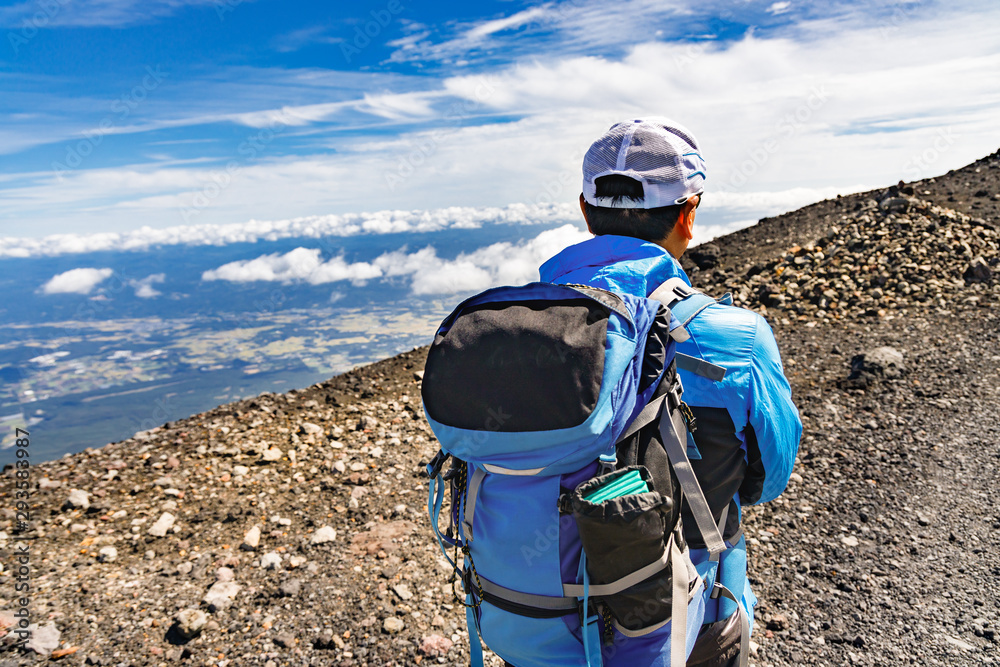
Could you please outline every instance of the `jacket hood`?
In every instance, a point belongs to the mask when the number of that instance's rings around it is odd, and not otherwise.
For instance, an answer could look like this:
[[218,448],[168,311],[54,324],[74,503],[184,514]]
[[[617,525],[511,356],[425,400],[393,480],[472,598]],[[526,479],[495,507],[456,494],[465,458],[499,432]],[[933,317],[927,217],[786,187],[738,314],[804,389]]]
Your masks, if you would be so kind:
[[585,284],[638,296],[647,296],[669,278],[680,277],[690,286],[690,280],[678,262],[661,246],[632,237],[603,235],[568,247],[542,264],[539,270],[542,282]]

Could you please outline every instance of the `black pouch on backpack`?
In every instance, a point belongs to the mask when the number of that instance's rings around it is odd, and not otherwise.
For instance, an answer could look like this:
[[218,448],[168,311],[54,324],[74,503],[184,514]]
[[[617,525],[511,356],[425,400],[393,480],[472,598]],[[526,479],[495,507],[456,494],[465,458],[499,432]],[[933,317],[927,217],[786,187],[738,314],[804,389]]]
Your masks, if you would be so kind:
[[670,618],[672,595],[671,591],[672,571],[667,553],[672,532],[668,523],[674,504],[672,499],[654,490],[642,493],[633,493],[597,503],[587,501],[585,496],[636,470],[652,490],[652,476],[644,466],[629,466],[589,480],[563,496],[559,504],[574,517],[586,556],[591,585],[610,584],[655,563],[663,563],[662,569],[619,592],[599,596],[622,626],[629,630],[639,630],[660,624]]

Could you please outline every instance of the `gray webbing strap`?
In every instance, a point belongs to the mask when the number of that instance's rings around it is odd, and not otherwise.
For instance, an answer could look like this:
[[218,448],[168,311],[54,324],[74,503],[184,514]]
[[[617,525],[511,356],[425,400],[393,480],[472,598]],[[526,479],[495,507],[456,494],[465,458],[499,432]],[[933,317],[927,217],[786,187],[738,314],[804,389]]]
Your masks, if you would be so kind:
[[469,481],[466,494],[465,509],[462,521],[462,528],[464,537],[467,542],[473,541],[473,522],[475,507],[479,491],[486,472],[483,468],[476,467],[472,477]]
[[658,287],[650,294],[648,298],[659,301],[668,309],[678,302],[683,300],[697,292],[691,287],[681,278],[676,277],[667,280]]
[[663,621],[638,630],[631,630],[623,626],[614,618],[612,622],[616,630],[624,636],[631,638],[645,636],[663,627],[668,623],[672,623],[670,645],[671,665],[685,665],[687,657],[686,644],[687,608],[690,601],[689,588],[691,580],[685,557],[685,552],[680,550],[671,536],[669,547],[672,569],[671,616]]
[[727,370],[725,367],[708,362],[699,358],[682,353],[676,351],[675,356],[677,368],[699,375],[715,382],[719,382],[725,377]]
[[539,474],[545,470],[545,467],[539,468],[521,470],[508,468],[491,464],[482,464],[482,466],[487,472],[513,476],[534,476]]
[[[589,596],[593,597],[613,595],[643,581],[666,568],[670,558],[670,549],[668,543],[668,547],[663,553],[659,559],[613,582],[602,584],[589,584]],[[564,583],[562,587],[564,596],[584,597],[584,588],[582,584],[568,584]]]
[[746,610],[740,602],[728,588],[716,582],[713,592],[713,598],[719,595],[733,601],[737,606],[741,627],[741,634],[740,649],[738,667],[747,667],[749,655],[750,633],[749,617]]
[[522,605],[541,609],[572,612],[578,610],[579,600],[575,597],[564,597],[546,596],[526,593],[507,588],[488,580],[480,575],[479,580],[485,593],[504,600]]
[[723,509],[720,519],[718,523],[718,528],[720,533],[724,538],[726,525],[732,501],[729,502]]
[[672,567],[673,589],[672,587],[671,616],[672,624],[670,645],[671,665],[684,665],[687,658],[686,643],[687,599],[689,576],[687,565],[680,550],[676,548],[675,542],[671,542]]
[[675,472],[703,540],[710,553],[710,560],[717,561],[720,554],[726,550],[724,542],[686,453],[686,442],[680,439],[678,427],[673,418],[683,419],[678,413],[660,419],[660,432],[664,447]]
[[653,422],[660,413],[661,407],[667,399],[667,393],[649,402],[632,421],[624,433],[619,437],[618,442],[622,442],[629,438],[645,426]]

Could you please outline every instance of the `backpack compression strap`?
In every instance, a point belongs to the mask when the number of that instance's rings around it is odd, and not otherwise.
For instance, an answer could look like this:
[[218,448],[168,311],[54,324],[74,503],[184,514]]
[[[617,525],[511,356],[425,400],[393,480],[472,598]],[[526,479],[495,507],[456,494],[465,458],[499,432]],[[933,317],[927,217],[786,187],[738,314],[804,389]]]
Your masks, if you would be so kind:
[[[690,304],[695,308],[682,321],[682,327],[686,327],[691,321],[707,307],[718,302],[710,297],[692,288],[680,278],[671,278],[659,286],[648,298],[658,301],[668,309],[673,311],[677,305],[692,297],[696,297],[696,301]],[[725,376],[726,372],[725,368],[696,357],[677,352],[675,356],[678,368],[699,375],[715,382],[721,381]]]
[[673,419],[681,402],[678,383],[649,402],[635,418],[621,437],[620,441],[629,437],[645,426],[653,422],[659,417],[660,433],[664,448],[677,477],[695,520],[699,531],[710,553],[710,559],[715,562],[726,549],[721,532],[713,517],[710,509],[687,455],[686,444],[680,437],[681,430]]

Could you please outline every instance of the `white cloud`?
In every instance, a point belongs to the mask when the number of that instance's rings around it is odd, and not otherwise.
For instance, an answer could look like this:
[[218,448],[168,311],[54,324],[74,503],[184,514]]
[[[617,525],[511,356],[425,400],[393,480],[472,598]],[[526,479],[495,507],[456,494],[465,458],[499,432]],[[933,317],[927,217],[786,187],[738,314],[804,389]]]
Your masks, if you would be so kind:
[[134,288],[136,296],[140,298],[153,298],[162,294],[151,285],[165,282],[165,274],[159,273],[150,275],[142,279],[129,281],[130,286]]
[[381,276],[383,271],[368,263],[347,263],[339,256],[325,262],[321,260],[321,250],[300,247],[283,254],[268,254],[249,260],[234,261],[203,273],[202,280],[207,281],[251,282],[260,281],[269,281],[287,283],[302,281],[315,285],[348,280],[356,284],[364,284],[367,280]]
[[545,231],[533,239],[518,244],[504,243],[493,244],[470,253],[463,253],[455,259],[432,264],[412,276],[412,292],[418,295],[448,294],[480,291],[497,285],[515,285],[539,280],[538,268],[540,264],[567,246],[593,238],[590,234],[573,225],[565,225],[558,228]]
[[0,237],[0,258],[50,256],[106,251],[139,251],[162,245],[216,245],[297,238],[343,237],[400,233],[425,233],[453,229],[473,229],[488,225],[520,225],[529,226],[571,221],[579,218],[579,210],[567,204],[514,204],[504,207],[452,207],[434,210],[389,210],[355,214],[312,216],[274,221],[252,220],[248,222],[222,225],[186,225],[156,229],[146,226],[130,232],[90,234],[56,234],[37,239],[20,237]]
[[[339,256],[323,262],[320,249],[297,248],[287,253],[263,255],[251,260],[235,261],[203,273],[202,279],[208,281],[222,280],[233,282],[305,282],[316,285],[344,281],[360,286],[374,279],[404,278],[409,281],[412,293],[421,296],[479,291],[497,285],[527,283],[538,279],[538,265],[567,246],[591,238],[590,234],[572,224],[543,232],[531,239],[518,243],[503,242],[490,245],[447,261],[439,258],[434,248],[430,246],[409,254],[403,249],[383,254],[371,262],[350,263]],[[335,291],[330,299],[338,299],[343,296]]]
[[767,8],[767,12],[775,15],[784,13],[788,11],[791,7],[792,2],[784,1],[779,2],[774,2]]
[[109,268],[77,268],[55,275],[41,287],[44,294],[79,294],[83,295],[90,294],[94,288],[113,274],[113,270]]

